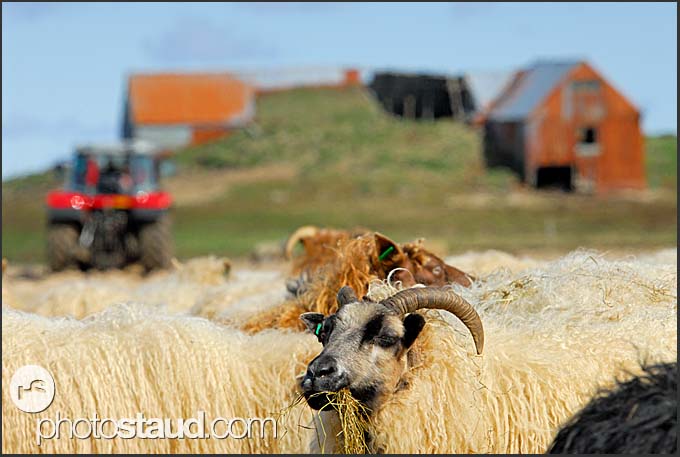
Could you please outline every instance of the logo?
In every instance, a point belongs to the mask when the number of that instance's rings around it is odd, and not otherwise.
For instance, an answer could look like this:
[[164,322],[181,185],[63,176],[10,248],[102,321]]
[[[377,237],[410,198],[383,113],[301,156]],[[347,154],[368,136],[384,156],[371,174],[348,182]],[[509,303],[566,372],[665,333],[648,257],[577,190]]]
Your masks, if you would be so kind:
[[12,400],[16,407],[25,412],[30,413],[37,413],[43,411],[49,407],[53,400],[55,395],[55,384],[52,375],[45,369],[36,365],[26,365],[18,369],[12,377],[10,384],[10,395]]

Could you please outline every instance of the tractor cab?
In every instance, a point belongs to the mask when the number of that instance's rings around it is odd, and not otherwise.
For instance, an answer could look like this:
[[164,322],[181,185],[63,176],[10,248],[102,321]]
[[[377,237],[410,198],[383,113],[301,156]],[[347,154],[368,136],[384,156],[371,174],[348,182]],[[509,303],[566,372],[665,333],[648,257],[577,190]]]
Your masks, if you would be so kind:
[[161,161],[160,154],[149,147],[143,149],[138,145],[135,149],[129,144],[125,143],[117,146],[84,146],[77,148],[73,160],[72,167],[65,183],[68,190],[90,194],[119,194],[132,195],[142,192],[151,192],[158,189],[159,165]]

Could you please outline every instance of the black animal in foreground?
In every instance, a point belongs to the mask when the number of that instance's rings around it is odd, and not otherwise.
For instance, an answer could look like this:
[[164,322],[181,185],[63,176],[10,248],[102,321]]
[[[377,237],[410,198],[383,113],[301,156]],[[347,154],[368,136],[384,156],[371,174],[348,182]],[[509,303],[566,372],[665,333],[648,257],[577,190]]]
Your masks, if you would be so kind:
[[573,453],[591,454],[596,453],[621,454],[677,453],[677,391],[678,367],[677,362],[642,366],[644,373],[625,382],[617,382],[615,387],[610,390],[600,392],[559,431],[546,453],[550,454]]

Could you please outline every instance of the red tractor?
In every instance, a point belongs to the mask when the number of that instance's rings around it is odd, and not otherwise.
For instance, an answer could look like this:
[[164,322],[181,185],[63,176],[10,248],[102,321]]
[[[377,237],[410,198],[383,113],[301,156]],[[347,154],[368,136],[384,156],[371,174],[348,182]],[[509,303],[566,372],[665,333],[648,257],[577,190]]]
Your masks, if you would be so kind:
[[173,253],[173,245],[168,212],[172,202],[171,196],[159,189],[160,168],[163,157],[162,153],[147,143],[124,142],[116,145],[89,145],[77,147],[67,171],[64,189],[50,191],[47,196],[48,227],[47,240],[47,256],[49,267],[54,271],[75,267],[86,269],[93,267],[99,269],[120,268],[131,263],[140,262],[147,271],[169,267]]

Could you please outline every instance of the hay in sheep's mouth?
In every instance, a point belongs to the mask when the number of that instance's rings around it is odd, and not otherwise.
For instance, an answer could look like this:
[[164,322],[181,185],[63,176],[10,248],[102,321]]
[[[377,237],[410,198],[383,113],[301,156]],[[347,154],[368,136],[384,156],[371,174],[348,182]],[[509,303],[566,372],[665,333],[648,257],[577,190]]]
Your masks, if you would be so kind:
[[[339,446],[338,452],[348,454],[365,454],[369,452],[367,440],[370,430],[369,409],[353,397],[349,389],[345,388],[337,392],[318,392],[311,396],[324,396],[328,399],[328,403],[314,414],[319,414],[323,411],[337,410],[341,429],[335,437],[328,436],[331,431],[323,430],[317,430],[317,438],[322,443],[329,439],[334,439]],[[285,408],[280,412],[280,416],[285,420],[298,406],[306,404],[304,395],[300,394]]]
[[352,396],[351,392],[346,388],[336,392],[326,394],[329,400],[329,405],[338,411],[342,431],[337,442],[342,443],[342,452],[349,454],[363,454],[368,452],[368,444],[366,441],[370,428],[368,409]]

